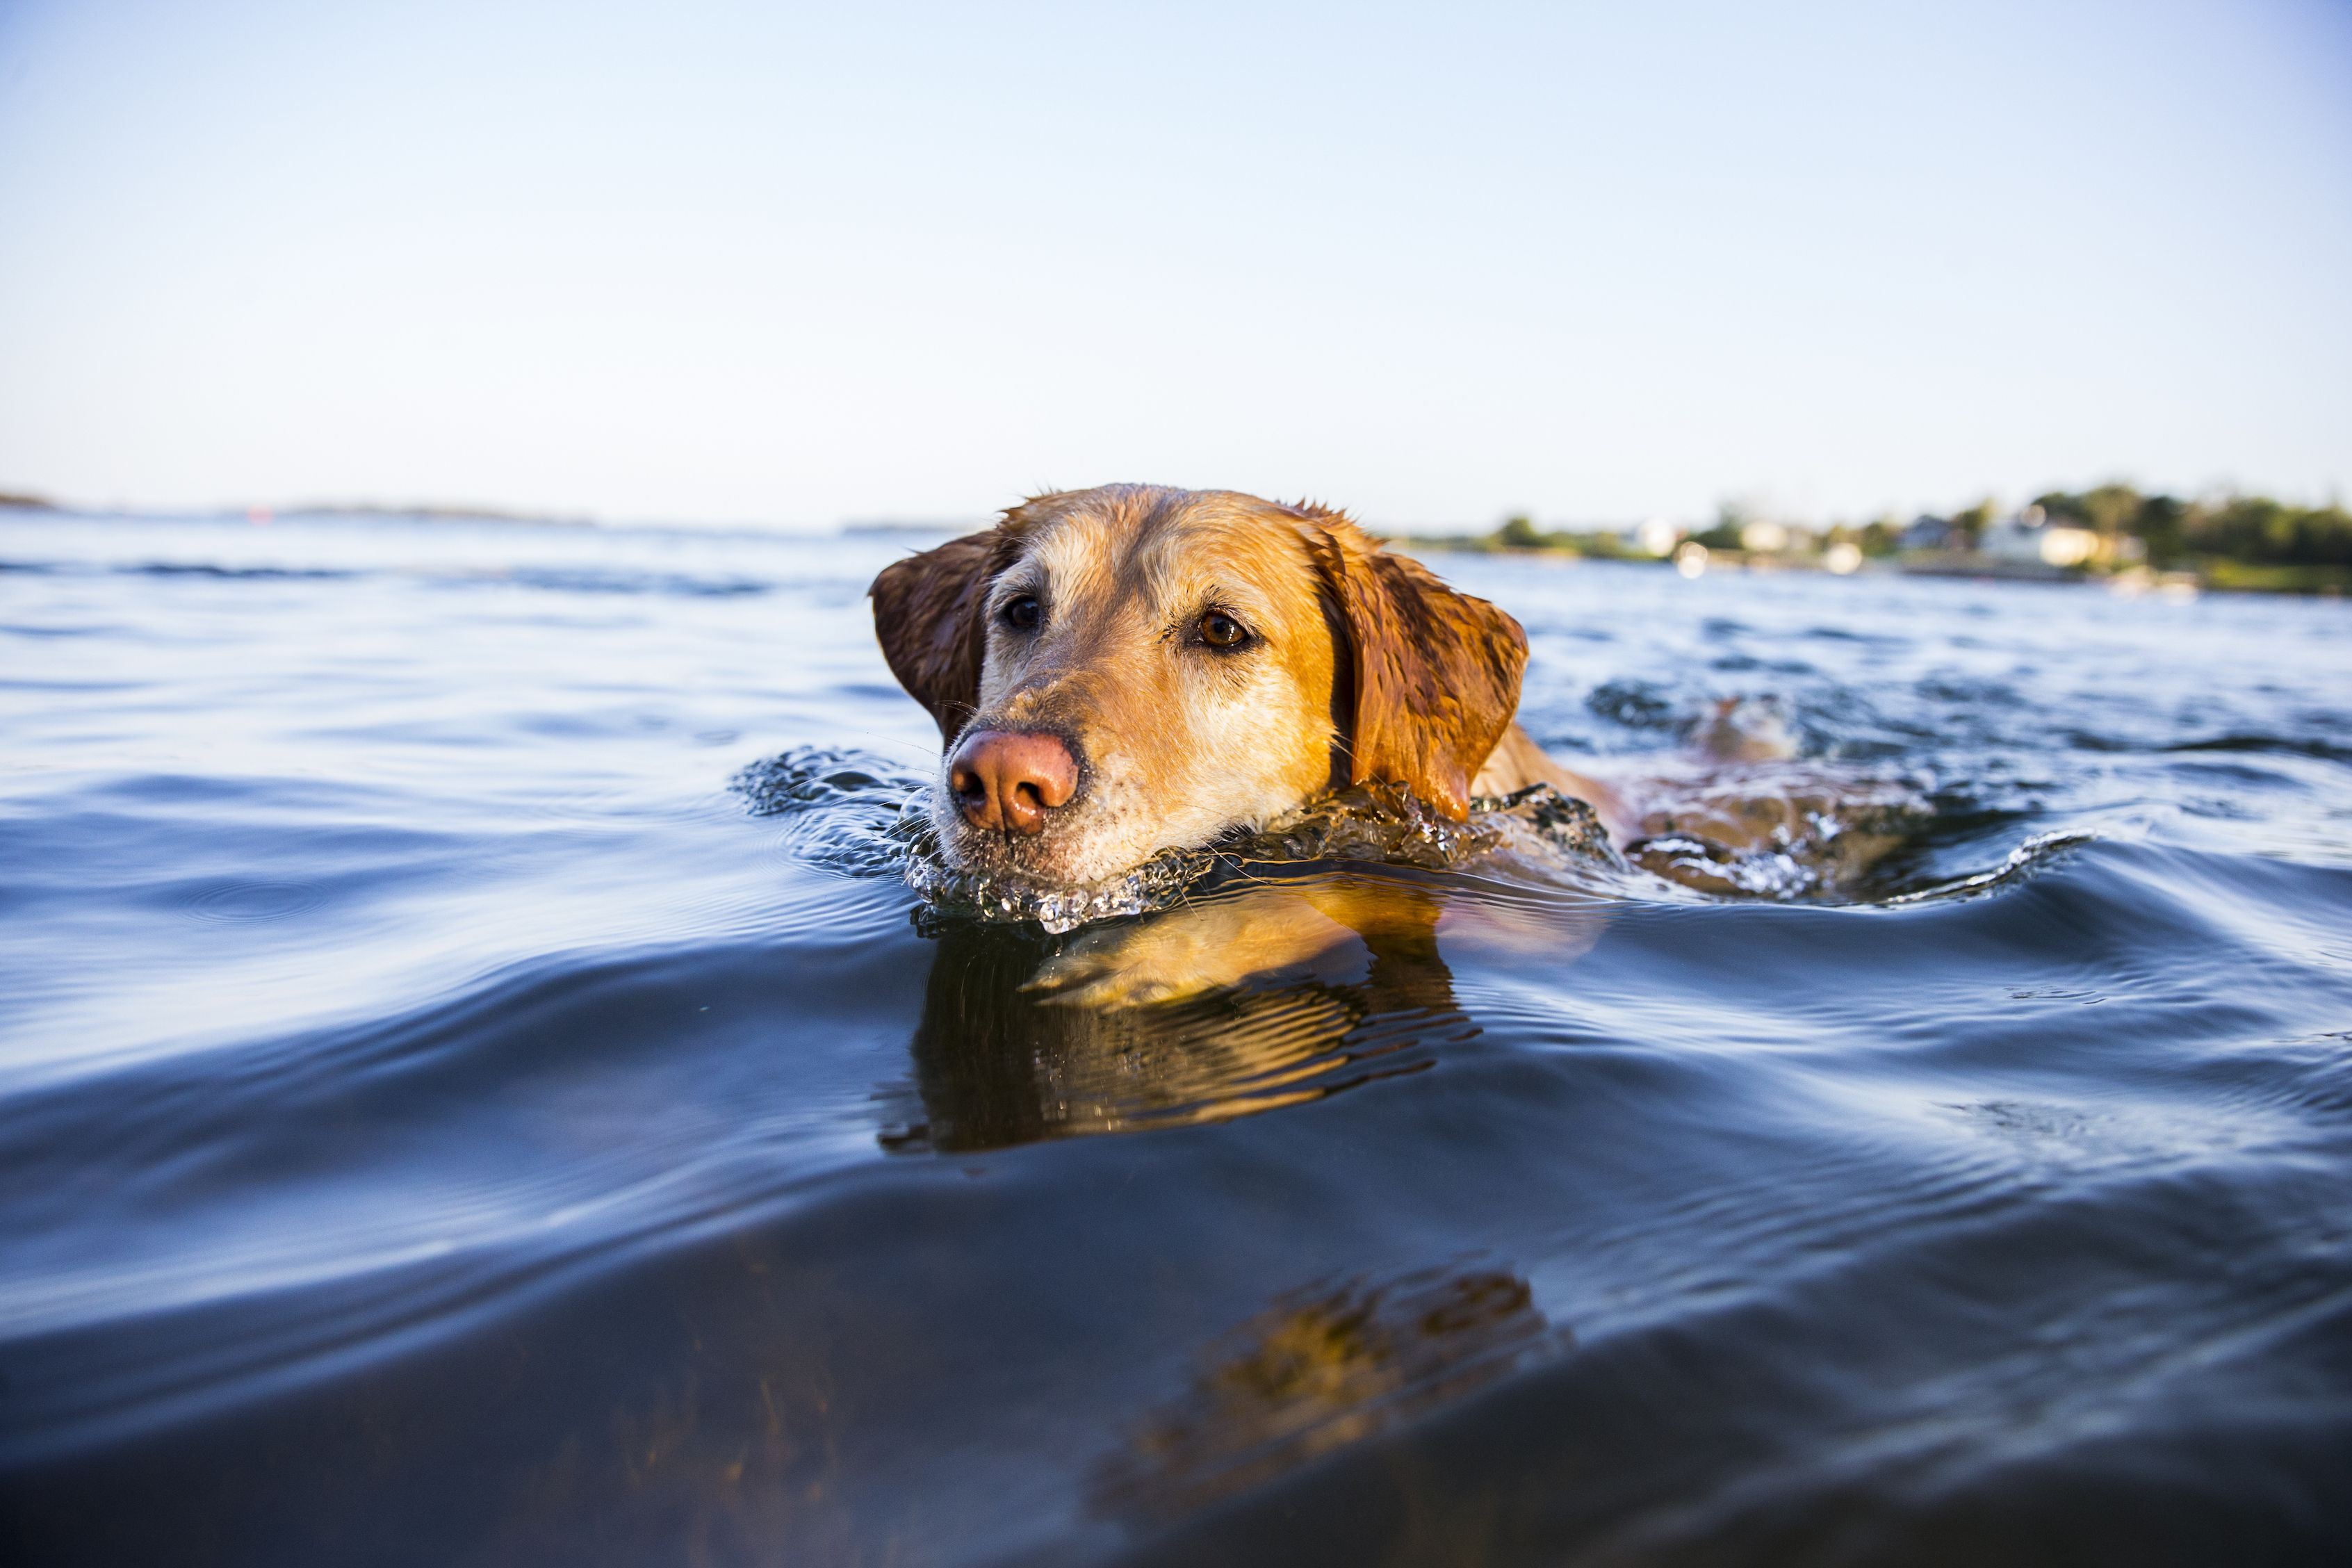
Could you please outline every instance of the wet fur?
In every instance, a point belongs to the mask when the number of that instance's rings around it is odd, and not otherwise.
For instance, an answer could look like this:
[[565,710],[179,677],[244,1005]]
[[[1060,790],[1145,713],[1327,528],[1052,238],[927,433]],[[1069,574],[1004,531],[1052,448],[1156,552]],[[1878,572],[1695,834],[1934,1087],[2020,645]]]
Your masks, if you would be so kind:
[[[935,811],[944,851],[960,866],[1057,886],[1092,884],[1129,869],[1163,849],[1203,845],[1234,829],[1253,829],[1337,785],[1379,780],[1402,783],[1447,816],[1462,819],[1472,797],[1545,779],[1614,810],[1606,790],[1556,765],[1512,723],[1528,649],[1519,624],[1492,604],[1449,588],[1416,561],[1386,552],[1340,511],[1227,492],[1116,486],[1036,496],[1008,510],[999,525],[891,565],[873,585],[877,633],[893,672],[938,720],[946,750],[968,726],[1055,731],[1070,742],[1082,768],[1080,794],[1040,836],[1024,837],[972,827],[942,787]],[[1223,655],[1187,640],[1190,626],[1212,606],[1236,616],[1255,639],[1244,651]],[[1030,635],[1005,626],[1003,606],[1024,593],[1042,601],[1044,622]]]

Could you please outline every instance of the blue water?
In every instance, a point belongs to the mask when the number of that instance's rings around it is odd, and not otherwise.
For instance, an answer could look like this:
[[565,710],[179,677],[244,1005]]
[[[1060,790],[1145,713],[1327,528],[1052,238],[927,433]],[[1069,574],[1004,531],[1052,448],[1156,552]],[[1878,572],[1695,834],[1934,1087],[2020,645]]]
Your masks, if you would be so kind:
[[[2352,612],[2340,603],[2216,595],[2186,604],[2048,586],[1438,559],[1443,573],[1517,614],[1534,647],[1523,719],[1542,742],[1639,766],[1727,696],[1779,702],[1823,774],[1899,784],[1916,803],[1896,849],[1838,897],[1712,899],[1629,880],[1606,896],[1465,870],[1329,868],[1444,914],[1433,942],[1371,948],[1222,997],[1118,1014],[1042,1008],[1017,986],[1064,938],[924,913],[883,832],[935,756],[936,731],[880,662],[862,593],[908,537],[810,539],[387,520],[142,521],[0,512],[0,1545],[18,1563],[2092,1563],[2341,1561],[2352,1554]],[[803,798],[762,802],[730,782],[816,750]]]

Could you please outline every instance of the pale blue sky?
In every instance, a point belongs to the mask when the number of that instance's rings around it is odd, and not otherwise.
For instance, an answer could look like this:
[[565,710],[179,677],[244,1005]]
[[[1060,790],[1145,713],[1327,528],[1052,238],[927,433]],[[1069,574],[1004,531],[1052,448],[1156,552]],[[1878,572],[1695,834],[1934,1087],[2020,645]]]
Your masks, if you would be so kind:
[[1806,515],[1856,515],[2122,477],[2176,489],[2236,484],[2317,500],[2352,482],[2352,7],[2312,0],[2005,5],[761,6],[0,0],[0,484],[152,506],[331,498],[471,501],[625,517],[820,525],[852,517],[974,517],[1031,488],[1137,479],[1327,498],[1390,525],[1702,514],[1730,496]]

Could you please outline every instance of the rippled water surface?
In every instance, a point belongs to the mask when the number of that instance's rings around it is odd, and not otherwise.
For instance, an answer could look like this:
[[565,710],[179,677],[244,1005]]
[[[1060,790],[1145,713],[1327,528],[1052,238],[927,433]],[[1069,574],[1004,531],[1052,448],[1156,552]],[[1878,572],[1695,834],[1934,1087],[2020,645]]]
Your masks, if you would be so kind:
[[1232,989],[1139,1008],[1075,1005],[1023,987],[1149,921],[1047,931],[925,910],[907,885],[903,819],[936,741],[875,649],[862,591],[908,538],[790,539],[396,521],[162,522],[0,513],[0,1549],[21,1563],[1052,1563],[2327,1562],[2352,1558],[2352,609],[2290,599],[2125,600],[2070,588],[1441,560],[1442,571],[1520,616],[1534,645],[1523,720],[1546,744],[1658,770],[1722,698],[1771,703],[1802,742],[1806,776],[1902,792],[1892,847],[1833,890],[1798,879],[1697,890],[1630,871],[1550,877],[1508,864],[1292,859],[1208,883],[1175,916],[1212,934],[1285,900],[1354,898],[1389,912],[1360,942]]

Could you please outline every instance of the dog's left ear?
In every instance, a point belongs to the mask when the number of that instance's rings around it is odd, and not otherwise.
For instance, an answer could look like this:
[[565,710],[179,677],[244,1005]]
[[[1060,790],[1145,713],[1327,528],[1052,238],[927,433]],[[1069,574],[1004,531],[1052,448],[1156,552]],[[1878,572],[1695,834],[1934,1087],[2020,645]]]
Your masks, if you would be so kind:
[[932,713],[946,742],[951,742],[976,708],[986,641],[980,610],[999,563],[1000,531],[992,530],[964,536],[884,568],[870,588],[877,634],[888,666],[902,686]]
[[1347,737],[1351,784],[1385,779],[1404,784],[1445,816],[1458,822],[1467,816],[1471,784],[1516,714],[1527,653],[1526,635],[1517,620],[1490,603],[1450,589],[1417,562],[1382,551],[1342,518],[1328,514],[1307,531],[1307,544],[1342,621],[1349,645],[1341,668],[1352,667],[1352,724]]

